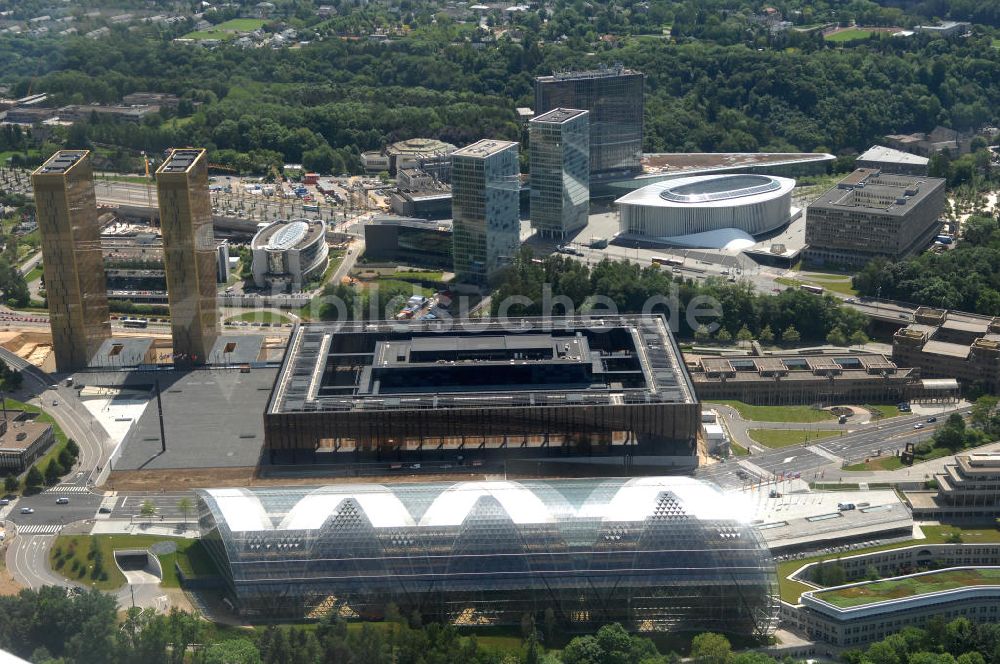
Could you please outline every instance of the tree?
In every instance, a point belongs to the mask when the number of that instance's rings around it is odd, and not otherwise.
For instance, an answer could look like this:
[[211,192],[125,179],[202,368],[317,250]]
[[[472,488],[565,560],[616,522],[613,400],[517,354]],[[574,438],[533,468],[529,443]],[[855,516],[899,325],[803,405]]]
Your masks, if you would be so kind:
[[140,515],[150,520],[156,511],[156,506],[151,500],[147,499],[143,501],[140,507]]
[[230,640],[217,642],[199,652],[194,661],[198,664],[261,664],[261,658],[260,653],[254,643],[245,639],[234,639]]
[[45,483],[49,485],[55,485],[59,480],[59,479],[65,472],[62,467],[56,459],[51,459],[46,467],[44,475]]
[[725,328],[723,327],[719,329],[716,335],[716,339],[721,343],[728,343],[732,341],[732,334]]
[[753,340],[753,336],[752,332],[748,329],[745,323],[738,331],[736,336],[737,340],[743,344],[747,344]]
[[187,521],[188,514],[193,507],[192,502],[190,498],[185,496],[178,500],[177,506],[178,510],[182,513],[184,520],[185,525]]
[[67,440],[65,448],[71,453],[74,458],[77,458],[79,455],[80,449],[78,445],[73,438]]
[[705,325],[700,325],[694,333],[695,340],[702,343],[710,339],[710,333],[708,329]]
[[785,343],[792,344],[799,342],[801,338],[799,333],[794,325],[790,325],[781,333],[781,341]]
[[29,469],[25,478],[25,486],[32,489],[36,489],[41,486],[44,480],[42,474],[34,464]]
[[731,644],[724,635],[707,632],[695,636],[692,641],[691,652],[691,658],[701,664],[726,664],[731,656]]
[[977,427],[985,429],[991,420],[993,412],[1000,400],[1000,398],[990,395],[983,395],[977,399],[973,405],[970,418],[973,425]]
[[863,346],[867,344],[870,340],[863,330],[856,330],[850,337],[851,345],[856,346]]
[[759,334],[759,342],[766,344],[770,344],[774,342],[775,337],[770,325],[765,325],[761,330]]
[[843,346],[846,344],[847,340],[846,336],[840,327],[835,327],[827,334],[826,340],[828,344],[836,346]]
[[12,474],[5,477],[4,482],[4,491],[9,494],[16,493],[20,488],[20,482],[17,476]]

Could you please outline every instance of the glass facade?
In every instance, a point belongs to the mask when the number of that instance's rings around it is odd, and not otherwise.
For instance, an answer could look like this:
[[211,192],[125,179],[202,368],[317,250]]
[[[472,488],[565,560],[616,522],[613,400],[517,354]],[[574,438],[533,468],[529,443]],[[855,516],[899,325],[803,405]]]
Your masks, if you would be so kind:
[[518,143],[483,139],[452,154],[452,199],[454,271],[461,282],[479,284],[485,283],[502,267],[512,259],[519,246],[519,176]]
[[531,167],[530,216],[533,228],[543,236],[563,239],[586,226],[589,212],[589,112],[567,109],[556,109],[530,121],[530,163]]
[[216,312],[216,271],[217,255],[212,222],[211,201],[208,187],[207,156],[204,149],[178,149],[173,151],[156,173],[161,228],[175,363],[204,364],[219,333],[219,321]]
[[775,568],[769,553],[754,529],[737,516],[742,507],[713,486],[687,477],[650,477],[642,478],[473,482],[381,485],[351,484],[317,487],[200,490],[199,513],[205,543],[225,577],[231,599],[247,621],[312,619],[334,612],[342,616],[378,619],[392,602],[406,615],[417,610],[426,620],[443,620],[462,625],[517,625],[527,613],[539,620],[549,608],[566,629],[585,629],[617,620],[638,631],[713,631],[762,636],[773,628],[777,609]]
[[43,255],[46,287],[56,365],[59,371],[70,371],[86,367],[92,356],[111,335],[107,290],[91,164],[88,151],[59,151],[43,164],[32,176]]
[[619,66],[590,71],[560,73],[537,78],[535,86],[535,112],[539,115],[557,108],[584,109],[590,111],[590,174],[600,175],[641,172],[644,100],[644,75]]

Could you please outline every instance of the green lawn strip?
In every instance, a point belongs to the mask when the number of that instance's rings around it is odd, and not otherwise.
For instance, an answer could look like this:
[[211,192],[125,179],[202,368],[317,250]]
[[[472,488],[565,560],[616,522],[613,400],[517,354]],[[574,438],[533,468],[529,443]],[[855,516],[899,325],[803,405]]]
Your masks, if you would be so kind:
[[391,275],[391,278],[404,281],[433,282],[441,283],[443,277],[443,272],[437,271],[438,272],[430,271],[426,272],[418,271],[397,271]]
[[731,452],[735,456],[748,456],[748,450],[744,447],[737,443],[731,440],[730,445]]
[[28,284],[36,280],[40,279],[43,273],[43,268],[36,264],[25,276],[25,280]]
[[274,324],[275,323],[282,324],[291,322],[291,319],[282,314],[266,310],[255,310],[232,316],[227,318],[225,322],[257,322],[261,323],[265,322]]
[[836,606],[844,608],[895,599],[925,594],[967,586],[990,585],[1000,585],[1000,570],[992,569],[966,569],[964,570],[945,570],[937,573],[902,579],[890,579],[833,591],[826,591],[816,594],[817,598],[822,599]]
[[839,434],[838,430],[767,429],[766,429],[749,429],[748,434],[758,443],[771,448],[778,448],[796,445],[806,442],[835,436]]
[[773,422],[787,422],[808,423],[819,422],[836,418],[830,411],[815,409],[808,406],[757,406],[734,400],[720,400],[711,402],[729,406],[737,410],[744,419],[756,421]]
[[[1000,530],[990,529],[963,529],[952,526],[939,526],[922,526],[921,529],[925,535],[924,539],[903,541],[852,551],[849,555],[858,555],[924,544],[944,544],[953,533],[960,532],[964,543],[1000,543]],[[781,599],[792,604],[797,603],[802,592],[814,589],[807,585],[787,578],[801,567],[814,562],[839,560],[845,555],[823,554],[795,560],[781,562],[777,564],[779,588]]]
[[242,32],[251,32],[264,26],[267,21],[262,19],[246,18],[235,18],[216,25],[214,29],[221,30],[235,31]]
[[[86,535],[58,536],[49,554],[49,561],[53,570],[70,580],[102,590],[113,590],[124,584],[126,580],[114,560],[114,551],[128,549],[146,549],[158,541],[174,541],[177,545],[177,552],[158,556],[163,572],[162,587],[179,587],[179,581],[174,565],[175,561],[190,576],[214,575],[216,571],[200,540],[152,535],[95,535],[103,558],[103,566],[107,580],[96,580],[90,577],[94,562],[88,558],[92,536]],[[82,574],[71,571],[74,559],[78,564]],[[57,548],[61,552],[62,564],[58,566]]]
[[843,468],[843,470],[852,472],[896,470],[903,467],[900,457],[894,456],[888,456],[876,458],[869,461],[850,465]]

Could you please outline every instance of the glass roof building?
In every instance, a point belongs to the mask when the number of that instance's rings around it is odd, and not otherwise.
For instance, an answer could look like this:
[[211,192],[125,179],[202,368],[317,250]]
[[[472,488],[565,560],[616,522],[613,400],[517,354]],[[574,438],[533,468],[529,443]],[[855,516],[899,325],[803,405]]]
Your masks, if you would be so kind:
[[405,616],[417,610],[425,620],[440,620],[462,625],[517,625],[526,613],[540,619],[549,608],[568,631],[618,621],[638,631],[714,631],[762,636],[773,627],[777,612],[776,575],[773,560],[755,530],[739,517],[740,505],[711,485],[687,477],[647,477],[643,478],[469,482],[425,484],[345,484],[332,486],[201,490],[199,506],[205,544],[223,573],[231,600],[245,619],[254,622],[316,618],[334,611],[342,616],[378,619],[393,602]]

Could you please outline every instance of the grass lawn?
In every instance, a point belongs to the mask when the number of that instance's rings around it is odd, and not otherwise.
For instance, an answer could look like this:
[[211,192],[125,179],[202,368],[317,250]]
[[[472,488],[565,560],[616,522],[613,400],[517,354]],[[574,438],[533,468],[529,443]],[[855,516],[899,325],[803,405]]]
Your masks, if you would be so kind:
[[266,310],[261,310],[257,311],[250,311],[234,316],[227,318],[225,322],[237,322],[241,321],[250,322],[257,322],[261,323],[265,322],[274,324],[275,323],[282,324],[291,322],[291,319],[282,314]]
[[898,406],[894,405],[874,405],[866,404],[862,407],[873,413],[881,413],[880,421],[901,415]]
[[733,456],[748,456],[748,450],[734,441],[730,441],[730,448]]
[[967,586],[991,586],[1000,585],[1000,569],[965,569],[944,571],[917,577],[879,581],[840,590],[817,593],[816,597],[842,608],[925,594]]
[[[951,526],[942,526],[921,526],[925,539],[900,542],[852,551],[850,555],[862,554],[894,549],[921,544],[937,544],[946,543],[951,533],[960,532],[965,543],[1000,543],[1000,530],[992,529],[973,529],[965,530]],[[780,595],[782,600],[793,604],[797,603],[801,592],[814,589],[808,585],[786,578],[799,568],[813,562],[837,560],[841,555],[824,554],[800,559],[781,562],[777,565]]]
[[807,406],[756,406],[733,400],[721,400],[713,402],[729,406],[737,410],[744,419],[757,421],[774,422],[788,422],[809,423],[837,419],[830,411],[820,410]]
[[436,282],[440,283],[443,278],[443,272],[439,271],[397,271],[392,276],[393,279],[405,281]]
[[234,19],[219,24],[207,30],[201,31],[194,31],[183,36],[187,39],[204,40],[210,39],[227,40],[235,38],[237,33],[242,32],[251,32],[258,29],[264,25],[266,21],[259,19],[242,18],[244,19]]
[[[177,538],[152,535],[101,535],[95,536],[103,558],[103,566],[107,576],[107,580],[93,580],[90,573],[93,568],[93,561],[88,558],[92,536],[83,535],[57,537],[49,554],[49,561],[53,570],[71,580],[102,590],[110,590],[120,587],[126,580],[114,561],[114,550],[146,548],[159,541],[174,541],[177,545],[177,552],[158,556],[163,572],[162,587],[179,587],[179,582],[174,565],[175,561],[186,574],[193,576],[209,576],[218,573],[199,539]],[[78,563],[80,572],[74,573],[71,566],[74,560]],[[61,554],[62,564],[57,568],[59,557],[57,551]]]
[[865,39],[869,37],[874,33],[870,31],[854,28],[827,35],[823,38],[827,41],[834,42],[847,42],[857,40]]
[[864,462],[847,466],[842,469],[847,471],[868,471],[891,470],[896,470],[904,467],[899,457],[893,455],[875,458],[868,462]]
[[25,282],[30,283],[36,280],[40,279],[43,273],[43,268],[37,265],[25,275]]
[[778,448],[800,444],[806,442],[839,435],[840,431],[834,430],[801,430],[779,429],[749,429],[748,434],[757,442],[771,448]]

